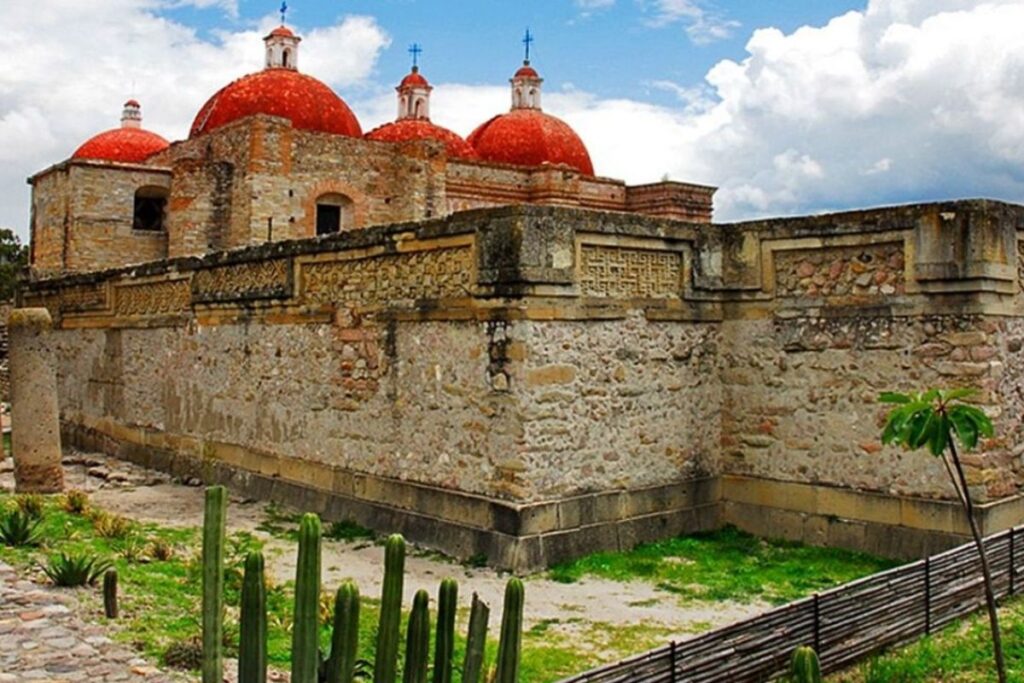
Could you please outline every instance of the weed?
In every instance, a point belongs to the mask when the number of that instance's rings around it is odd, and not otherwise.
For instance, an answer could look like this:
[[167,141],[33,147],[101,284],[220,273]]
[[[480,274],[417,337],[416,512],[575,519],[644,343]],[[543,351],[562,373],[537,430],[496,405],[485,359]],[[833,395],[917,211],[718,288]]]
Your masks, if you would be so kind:
[[146,553],[147,547],[147,540],[139,534],[132,532],[124,536],[117,545],[120,556],[127,562],[136,564],[141,562],[148,558]]
[[5,545],[13,547],[26,546],[34,546],[39,544],[41,534],[39,529],[42,519],[32,516],[19,508],[6,512],[0,520],[0,540]]
[[122,516],[106,513],[95,516],[93,524],[96,532],[100,537],[110,539],[123,539],[133,532],[134,526],[132,521]]
[[164,651],[162,659],[164,665],[170,668],[182,670],[197,670],[201,668],[203,651],[201,637],[193,636],[185,639],[173,641]]
[[360,525],[354,521],[349,519],[331,523],[328,527],[324,536],[327,539],[343,541],[350,541],[362,539],[371,539],[375,537],[375,532]]
[[76,587],[95,584],[96,580],[108,569],[112,567],[112,563],[95,555],[84,553],[61,553],[56,556],[51,556],[46,564],[39,567],[56,586],[65,587]]
[[61,505],[62,509],[69,513],[79,515],[85,514],[89,507],[89,497],[86,492],[79,490],[70,490],[61,498]]
[[42,495],[36,494],[21,494],[16,497],[15,501],[19,510],[25,514],[34,518],[41,519],[44,513],[45,499]]
[[159,538],[152,541],[149,548],[149,555],[153,560],[163,562],[169,561],[175,555],[174,547],[171,543]]

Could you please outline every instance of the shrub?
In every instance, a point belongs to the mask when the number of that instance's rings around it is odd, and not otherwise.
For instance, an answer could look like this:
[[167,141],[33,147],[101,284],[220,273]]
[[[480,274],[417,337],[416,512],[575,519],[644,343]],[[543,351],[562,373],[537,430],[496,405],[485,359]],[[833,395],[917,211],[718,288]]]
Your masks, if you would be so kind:
[[71,514],[81,515],[85,514],[89,507],[89,497],[86,492],[79,490],[70,490],[62,497],[62,508],[67,512]]
[[127,518],[117,515],[112,515],[108,513],[95,516],[93,522],[96,533],[103,538],[114,539],[121,539],[127,537],[133,530],[133,523]]
[[182,670],[197,670],[201,668],[203,651],[201,637],[195,636],[190,638],[173,642],[165,651],[163,657],[164,664],[171,668]]
[[146,540],[136,533],[129,533],[123,537],[119,543],[119,552],[122,558],[130,563],[139,563],[146,559],[146,551],[147,547]]
[[40,536],[39,527],[41,519],[34,517],[20,509],[7,511],[0,520],[0,539],[5,545],[14,547],[23,546],[33,546],[39,544]]
[[149,551],[150,557],[154,560],[162,562],[169,561],[174,555],[174,546],[168,542],[162,539],[156,539],[150,544]]
[[76,587],[94,584],[103,573],[112,566],[111,562],[93,555],[85,553],[63,553],[59,555],[50,557],[46,565],[40,565],[41,569],[56,586],[67,587]]
[[45,500],[43,496],[38,494],[21,494],[16,497],[16,503],[19,510],[29,516],[39,519],[43,516],[45,504]]

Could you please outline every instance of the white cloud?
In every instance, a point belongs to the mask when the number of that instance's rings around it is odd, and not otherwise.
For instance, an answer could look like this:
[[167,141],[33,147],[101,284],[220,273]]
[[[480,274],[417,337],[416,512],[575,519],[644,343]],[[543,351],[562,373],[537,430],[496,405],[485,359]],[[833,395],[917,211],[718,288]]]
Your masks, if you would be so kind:
[[[66,157],[92,134],[119,125],[121,105],[130,95],[143,104],[144,125],[172,140],[186,137],[193,117],[207,98],[228,81],[263,67],[262,35],[279,20],[270,14],[253,29],[217,32],[211,41],[200,37],[193,29],[160,16],[160,10],[180,0],[44,0],[33,3],[11,3],[5,10],[5,66],[0,72],[0,162],[0,225],[12,225],[24,239],[27,235],[29,191],[24,178]],[[336,25],[313,29],[304,36],[299,64],[338,89],[364,85],[389,37],[371,17],[349,16]],[[235,3],[223,0],[187,0],[187,5],[216,6],[228,12]]]
[[699,45],[725,39],[731,36],[736,28],[740,26],[739,22],[727,18],[707,7],[703,0],[651,0],[654,14],[649,24],[657,28],[682,23],[688,36],[694,43]]

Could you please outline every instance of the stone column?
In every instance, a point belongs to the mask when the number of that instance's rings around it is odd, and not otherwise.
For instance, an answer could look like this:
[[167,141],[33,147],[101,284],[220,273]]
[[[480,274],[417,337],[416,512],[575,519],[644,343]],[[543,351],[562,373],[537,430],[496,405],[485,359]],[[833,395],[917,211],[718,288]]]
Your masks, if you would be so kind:
[[47,332],[53,327],[50,315],[46,308],[22,308],[13,310],[8,319],[9,349],[9,365],[12,407],[12,447],[16,488],[18,492],[50,493],[63,491],[63,481],[56,374],[51,351],[47,344]]

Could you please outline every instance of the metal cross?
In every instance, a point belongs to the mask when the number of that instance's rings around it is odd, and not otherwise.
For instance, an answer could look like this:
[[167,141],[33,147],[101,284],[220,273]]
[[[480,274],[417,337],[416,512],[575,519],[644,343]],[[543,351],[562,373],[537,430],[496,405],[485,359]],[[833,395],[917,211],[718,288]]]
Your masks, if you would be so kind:
[[413,67],[418,69],[418,57],[423,51],[420,45],[416,43],[414,43],[409,47],[408,52],[412,55]]
[[531,45],[535,40],[529,29],[527,27],[523,41],[525,48],[525,62],[529,63],[530,59],[530,53]]
[[286,15],[288,8],[286,0],[282,0],[280,9],[281,19],[281,25],[285,25]]

